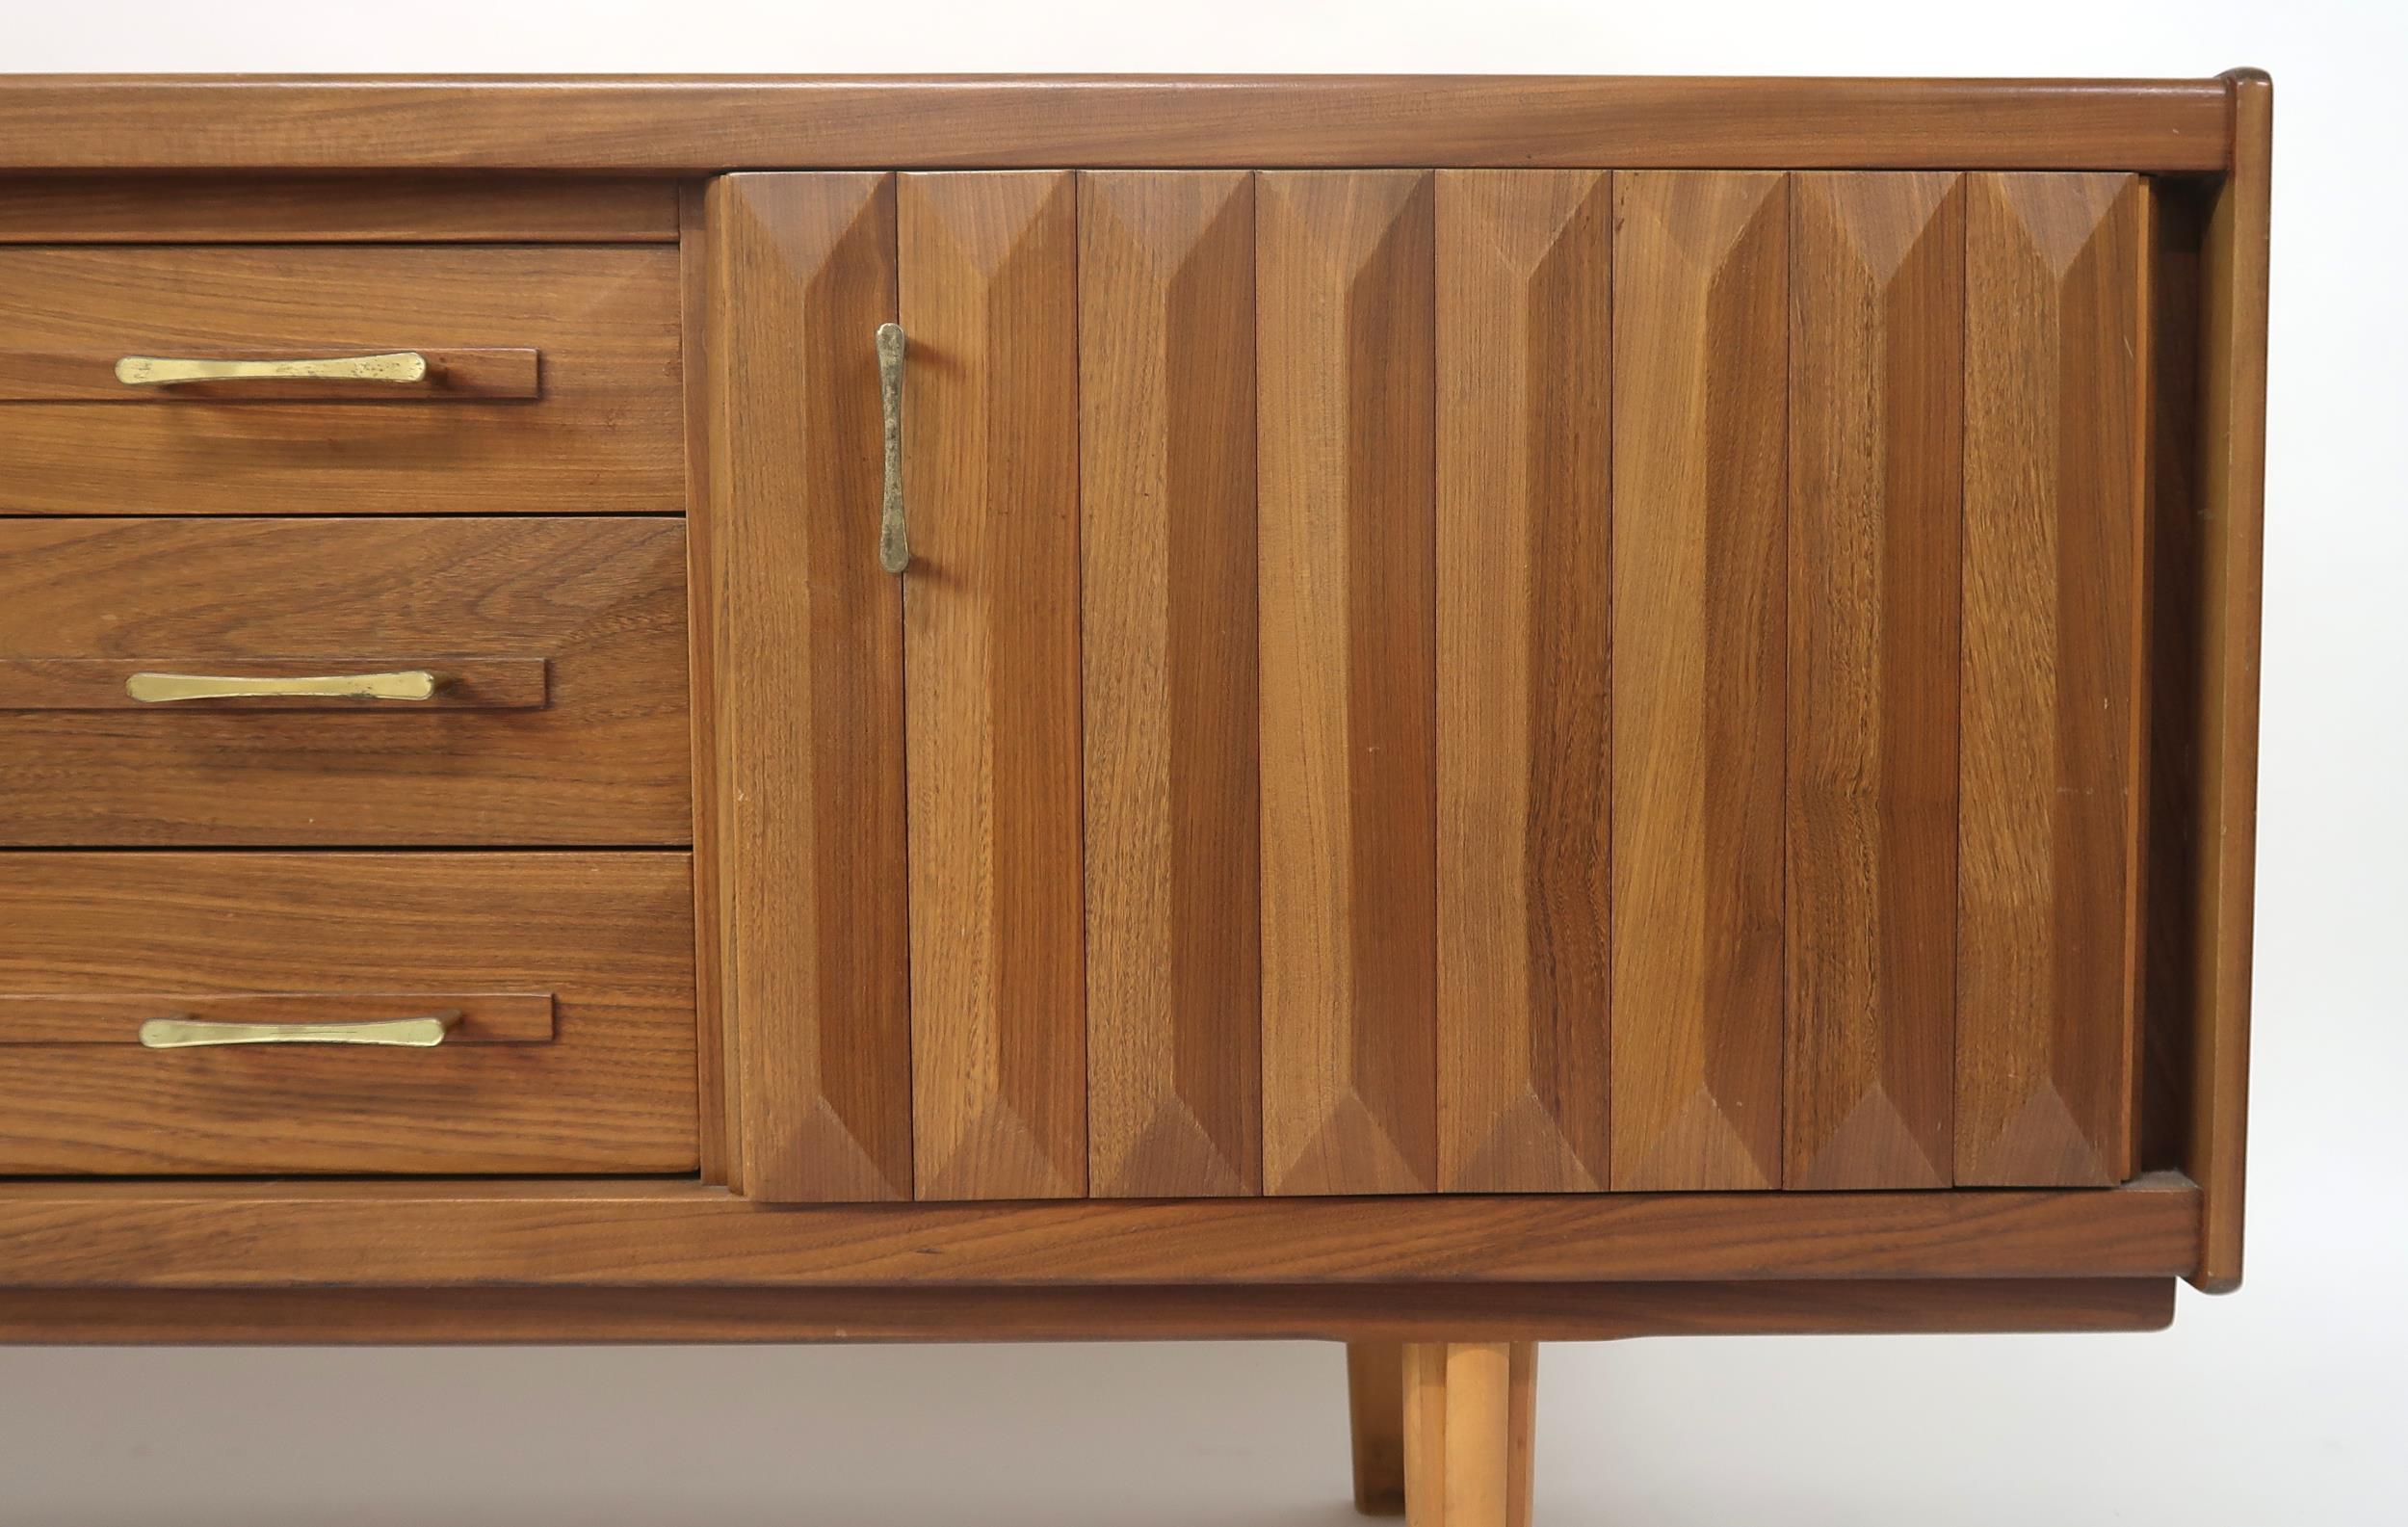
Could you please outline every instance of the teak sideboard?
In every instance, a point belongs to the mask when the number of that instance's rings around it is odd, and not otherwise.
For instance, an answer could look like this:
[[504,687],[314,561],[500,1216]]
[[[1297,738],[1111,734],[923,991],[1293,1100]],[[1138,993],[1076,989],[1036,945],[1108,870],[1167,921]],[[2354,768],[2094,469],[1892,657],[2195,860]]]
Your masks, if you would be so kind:
[[0,94],[0,1340],[142,1342],[730,1340],[1314,1336],[1349,1342],[1358,1503],[1456,1527],[1527,1520],[1533,1342],[1682,1332],[2141,1330],[2170,1319],[2175,1278],[2222,1291],[2239,1279],[2261,572],[2270,84],[2248,71],[2178,83],[1476,78],[351,79],[21,77]]

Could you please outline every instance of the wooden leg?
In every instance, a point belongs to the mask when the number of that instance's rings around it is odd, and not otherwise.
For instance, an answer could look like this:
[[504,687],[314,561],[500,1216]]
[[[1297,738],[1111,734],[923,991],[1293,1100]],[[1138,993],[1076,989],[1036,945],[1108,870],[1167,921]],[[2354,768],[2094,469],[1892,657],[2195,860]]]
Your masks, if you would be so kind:
[[1347,1349],[1355,1507],[1364,1515],[1402,1515],[1405,1509],[1403,1429],[1403,1345],[1391,1343],[1350,1343]]
[[1404,1476],[1408,1527],[1529,1527],[1531,1511],[1532,1423],[1534,1410],[1535,1347],[1529,1343],[1408,1344],[1403,1359]]

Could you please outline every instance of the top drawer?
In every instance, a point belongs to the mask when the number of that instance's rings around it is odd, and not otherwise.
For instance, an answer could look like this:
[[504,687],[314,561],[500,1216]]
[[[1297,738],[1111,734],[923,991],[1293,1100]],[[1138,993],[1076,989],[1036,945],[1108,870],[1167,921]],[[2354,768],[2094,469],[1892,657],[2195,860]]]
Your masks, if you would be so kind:
[[[0,513],[234,513],[676,512],[684,506],[677,252],[672,247],[228,247],[0,249]],[[404,353],[427,357],[420,382],[310,380],[135,385],[118,378],[122,357],[294,360]]]

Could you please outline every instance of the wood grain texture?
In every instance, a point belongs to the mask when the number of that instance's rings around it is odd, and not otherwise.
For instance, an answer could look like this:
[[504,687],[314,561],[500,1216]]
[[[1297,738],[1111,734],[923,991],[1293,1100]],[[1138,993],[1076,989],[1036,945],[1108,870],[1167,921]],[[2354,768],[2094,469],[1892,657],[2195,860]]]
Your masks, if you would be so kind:
[[2219,81],[1835,79],[1415,75],[456,78],[69,75],[21,77],[0,91],[0,170],[321,170],[471,168],[710,172],[734,169],[1358,166],[2221,170],[2230,146],[2231,105]]
[[[371,404],[532,400],[540,397],[540,353],[530,347],[450,347],[417,345],[406,347],[425,361],[426,375],[419,382],[404,383],[335,378],[261,379],[131,385],[118,380],[115,367],[125,352],[103,347],[56,352],[0,351],[0,403],[91,402],[189,408],[200,404],[331,401]],[[211,343],[173,347],[172,359],[216,360],[240,359],[289,361],[355,354],[368,347],[343,344],[292,347]]]
[[680,185],[676,201],[684,412],[689,605],[688,645],[694,820],[693,873],[695,894],[695,978],[700,1174],[704,1183],[726,1184],[739,1179],[734,1170],[738,1130],[729,988],[733,888],[723,852],[727,831],[724,753],[719,730],[719,656],[725,619],[719,596],[723,578],[716,530],[720,514],[712,496],[713,420],[720,416],[717,370],[708,362],[715,266],[705,183]]
[[354,402],[177,401],[138,407],[119,402],[27,402],[0,406],[0,513],[14,514],[159,513],[179,514],[677,512],[683,508],[677,251],[646,247],[165,247],[99,249],[0,248],[0,333],[13,356],[77,357],[105,371],[122,355],[370,353],[406,348],[538,350],[544,393],[538,402],[395,401],[365,408]]
[[762,1204],[692,1183],[22,1183],[0,1185],[0,1283],[47,1286],[244,1287],[267,1283],[439,1286],[472,1283],[767,1286],[862,1285],[1653,1281],[1662,1279],[2168,1277],[2196,1267],[2198,1190],[2177,1174],[2151,1174],[2116,1190],[1512,1196],[1311,1197],[787,1207]]
[[[2235,101],[2234,165],[2212,208],[2202,264],[2205,320],[2200,343],[2203,420],[2197,476],[2205,585],[2200,595],[2203,696],[2195,743],[2201,769],[2196,840],[2203,848],[2195,900],[2186,912],[2194,928],[2191,1116],[2183,1160],[2201,1185],[2204,1216],[2201,1265],[2193,1279],[2205,1292],[2230,1292],[2241,1281],[2249,1058],[2264,556],[2272,102],[2272,82],[2259,70],[2239,70],[2227,77]],[[2161,915],[2180,918],[2186,910],[2167,907]]]
[[1405,1510],[1409,1527],[1529,1527],[1531,1514],[1530,1473],[1536,1350],[1531,1344],[1498,1341],[1412,1342],[1403,1347],[1404,1395]]
[[1424,171],[1302,172],[1258,176],[1258,266],[1264,1118],[1266,1188],[1277,1194],[1420,1193],[1438,1186],[1435,997],[1434,178]]
[[528,710],[544,708],[548,698],[548,661],[541,657],[448,656],[421,662],[434,688],[424,699],[372,700],[337,694],[251,694],[161,700],[137,698],[135,680],[146,674],[272,680],[357,674],[393,668],[391,654],[332,654],[312,658],[227,658],[180,650],[174,654],[144,657],[0,657],[0,711],[146,711],[154,715],[204,711],[383,711],[403,714],[448,710]]
[[1090,1186],[1096,1196],[1170,1197],[1261,1192],[1260,930],[1256,650],[1254,198],[1251,178],[1242,173],[1135,172],[1080,176],[1081,517]]
[[1961,177],[1945,174],[1803,174],[1793,177],[1790,391],[1786,1109],[1783,1183],[1792,1188],[1945,1187],[1952,1181],[1957,687],[1964,348],[1964,206]]
[[1350,1341],[1346,1350],[1354,1507],[1360,1514],[1389,1516],[1403,1514],[1405,1504],[1403,1387],[1405,1345],[1397,1342]]
[[2145,398],[2145,186],[2130,175],[1976,175],[1968,180],[1964,563],[1955,1178],[1963,1185],[2081,1185],[2121,1181],[2133,1168],[2135,838],[2139,824],[2136,686]]
[[[557,1036],[548,1043],[399,1049],[277,1045],[152,1051],[131,1043],[10,1046],[0,1072],[0,1170],[12,1173],[518,1173],[692,1172],[696,1164],[691,886],[684,854],[26,854],[0,855],[0,991],[73,994],[358,993],[546,990],[556,993]],[[355,1251],[396,1232],[363,1225]]]
[[1611,325],[1610,178],[1599,171],[1443,171],[1438,178],[1437,668],[1439,1183],[1446,1192],[1584,1191],[1607,1185],[1610,961],[1610,513]]
[[1781,1180],[1785,432],[1788,245],[1785,177],[1767,174],[1627,173],[1615,176],[1612,647],[1612,1186],[1617,1189],[1725,1189],[1776,1186]]
[[904,580],[915,1168],[920,1198],[1078,1197],[1087,1188],[1080,705],[1078,305],[1075,178],[1061,172],[904,176],[900,193],[902,321],[908,334],[903,448],[913,564]]
[[679,237],[678,186],[667,180],[475,174],[316,175],[249,179],[157,174],[24,178],[0,183],[0,243],[428,243],[673,242]]
[[149,993],[67,993],[0,992],[0,1044],[139,1044],[141,1027],[151,1018],[173,1017],[219,1023],[283,1024],[377,1021],[451,1012],[458,1020],[443,1036],[442,1045],[495,1043],[549,1043],[556,1036],[555,1001],[550,993],[441,990],[364,993],[245,992],[197,994],[166,990]]
[[[1900,1280],[1716,1283],[1272,1285],[911,1289],[532,1288],[181,1290],[170,1300],[149,1289],[0,1289],[0,1344],[240,1345],[1011,1341],[1107,1339],[1318,1339],[1374,1345],[1394,1355],[1406,1339],[1599,1340],[1649,1335],[2157,1330],[2170,1322],[2175,1288],[2170,1278],[2088,1278],[2041,1281]],[[1392,1413],[1400,1407],[1401,1373],[1392,1365],[1385,1395]],[[1400,1455],[1393,1503],[1382,1514],[1402,1511]]]
[[734,1032],[735,1178],[749,1195],[777,1201],[909,1198],[913,1185],[904,810],[902,592],[874,555],[883,429],[871,334],[896,313],[896,212],[892,176],[748,173],[715,181],[706,206],[713,261],[706,343],[717,408],[707,475],[716,581],[716,736],[722,759],[720,873],[727,878],[728,1007]]
[[[0,704],[108,703],[112,709],[0,709],[0,843],[22,846],[675,845],[691,840],[683,526],[659,518],[457,516],[429,518],[127,518],[0,520]],[[380,671],[422,668],[458,678],[458,703],[308,705],[271,701],[117,706],[128,670],[187,672]]]

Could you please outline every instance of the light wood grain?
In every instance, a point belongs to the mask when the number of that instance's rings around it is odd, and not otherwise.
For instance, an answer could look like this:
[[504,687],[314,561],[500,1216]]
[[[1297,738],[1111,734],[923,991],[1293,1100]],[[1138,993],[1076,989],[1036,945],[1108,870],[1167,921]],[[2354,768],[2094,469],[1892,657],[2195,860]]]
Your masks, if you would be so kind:
[[0,243],[423,243],[674,242],[679,238],[678,185],[667,180],[478,174],[404,174],[249,178],[169,175],[54,176],[0,182]]
[[732,1022],[726,996],[732,966],[729,939],[733,897],[722,848],[726,835],[723,750],[719,728],[719,657],[724,617],[720,594],[722,579],[716,529],[720,516],[711,490],[712,421],[719,416],[718,371],[708,363],[714,261],[705,185],[691,183],[678,187],[677,203],[681,337],[684,413],[689,604],[688,645],[694,819],[693,875],[695,892],[697,1071],[701,1180],[719,1185],[736,1181],[734,1143],[740,1128],[735,1098]]
[[1426,1192],[1437,1187],[1434,749],[1434,179],[1424,171],[1269,172],[1259,177],[1258,235],[1264,1119],[1266,1187],[1278,1194]]
[[1346,1351],[1354,1507],[1361,1514],[1390,1516],[1403,1514],[1405,1499],[1403,1418],[1404,1345],[1395,1342],[1350,1341]]
[[1607,1184],[1610,958],[1610,518],[1611,325],[1610,177],[1596,171],[1444,171],[1438,178],[1438,969],[1440,1186],[1447,1191],[1582,1191]]
[[904,851],[903,705],[901,591],[874,555],[883,429],[871,334],[896,313],[895,197],[891,176],[735,175],[715,182],[707,208],[714,263],[706,342],[718,406],[708,475],[717,581],[717,739],[724,753],[722,871],[728,878],[729,1002],[735,1036],[737,1180],[753,1196],[775,1200],[906,1199],[912,1193],[911,1084]]
[[1993,168],[2220,171],[2230,145],[2231,104],[2217,80],[1969,80],[1408,75],[1154,76],[342,78],[83,75],[18,78],[0,91],[0,169],[317,170],[476,168],[712,172],[733,169],[1361,166],[1765,168]]
[[[683,529],[661,518],[464,516],[427,518],[128,518],[0,520],[0,844],[42,846],[673,845],[691,840]],[[123,699],[131,671],[250,674],[415,670],[451,678],[452,694],[417,711],[406,703],[243,701],[136,705]],[[7,709],[60,704],[107,708]]]
[[1242,173],[1131,172],[1080,176],[1081,515],[1090,1185],[1097,1196],[1165,1197],[1261,1192],[1254,404],[1254,203],[1251,178]]
[[[691,886],[683,854],[0,854],[0,991],[87,996],[521,991],[555,992],[558,1029],[550,1042],[412,1049],[281,1045],[151,1051],[130,1043],[10,1045],[0,1071],[0,1170],[12,1173],[496,1173],[693,1172],[696,1163]],[[397,1232],[362,1229],[364,1246]]]
[[192,514],[676,512],[684,508],[676,250],[642,247],[186,247],[0,250],[0,347],[18,356],[71,356],[106,369],[123,355],[370,353],[405,349],[531,349],[541,353],[542,398],[534,402],[293,402],[184,400],[170,404],[64,402],[11,404],[0,441],[0,513],[157,513]]
[[1787,206],[1782,175],[1631,173],[1615,177],[1612,648],[1612,1186],[1617,1189],[1734,1189],[1781,1182],[1784,580]]
[[2121,1181],[2133,1168],[2135,834],[2139,828],[2136,669],[2142,520],[2145,186],[2130,175],[1977,175],[1968,181],[1964,566],[1955,1180],[1964,1185],[2079,1185]]
[[1531,1513],[1530,1476],[1535,1354],[1531,1344],[1494,1341],[1415,1342],[1404,1346],[1405,1504],[1409,1527],[1529,1527]]
[[1962,473],[1964,208],[1961,178],[1946,174],[1801,174],[1792,178],[1790,412],[1787,928],[1788,977],[1784,1180],[1792,1188],[1941,1187],[1952,1181],[1958,588]]
[[1081,797],[1076,180],[1062,173],[906,175],[900,193],[902,321],[909,336],[903,446],[913,564],[904,578],[915,1169],[920,1198],[1078,1197],[1086,1187]]
[[357,1023],[454,1013],[456,1021],[443,1035],[442,1045],[495,1043],[547,1043],[556,1037],[555,1004],[551,993],[479,992],[456,990],[379,992],[108,993],[0,991],[0,1045],[140,1043],[142,1026],[153,1018],[195,1019],[213,1023],[262,1024]]

